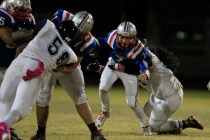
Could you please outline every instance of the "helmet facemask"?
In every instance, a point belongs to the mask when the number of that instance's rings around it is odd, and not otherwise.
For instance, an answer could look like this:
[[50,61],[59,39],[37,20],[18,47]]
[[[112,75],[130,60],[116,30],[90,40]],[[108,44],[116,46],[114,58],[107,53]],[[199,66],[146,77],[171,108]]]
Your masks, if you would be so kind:
[[28,18],[30,13],[32,9],[31,7],[31,3],[30,0],[5,0],[5,4],[6,10],[8,10],[12,15],[17,23],[23,24],[25,20],[26,19]]
[[118,47],[121,49],[127,50],[128,49],[132,48],[134,46],[136,39],[137,33],[135,25],[130,22],[123,22],[118,26],[117,31],[116,42],[118,43]]

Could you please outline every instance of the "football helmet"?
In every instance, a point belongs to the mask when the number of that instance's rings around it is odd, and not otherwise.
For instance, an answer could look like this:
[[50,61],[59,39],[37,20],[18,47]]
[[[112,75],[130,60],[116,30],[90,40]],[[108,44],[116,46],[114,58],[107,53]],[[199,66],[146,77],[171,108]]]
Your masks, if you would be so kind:
[[117,30],[116,42],[118,43],[118,47],[122,49],[128,49],[132,47],[133,47],[133,44],[134,46],[136,40],[137,32],[136,28],[134,24],[128,21],[123,21],[125,22],[120,23],[120,25],[118,25]]
[[66,43],[68,43],[72,40],[73,40],[78,37],[79,33],[79,29],[72,20],[67,20],[65,21],[64,21],[60,24],[57,26],[56,27],[58,30],[61,36]]
[[3,8],[7,10],[7,11],[11,13],[15,20],[17,22],[22,24],[24,22],[25,18],[27,18],[28,17],[30,12],[31,12],[32,8],[31,9],[31,4],[30,0],[4,0],[1,5],[1,8]]
[[80,30],[80,33],[86,33],[90,32],[93,26],[94,22],[94,20],[91,14],[86,11],[81,11],[79,12],[74,15],[72,20],[75,24]]

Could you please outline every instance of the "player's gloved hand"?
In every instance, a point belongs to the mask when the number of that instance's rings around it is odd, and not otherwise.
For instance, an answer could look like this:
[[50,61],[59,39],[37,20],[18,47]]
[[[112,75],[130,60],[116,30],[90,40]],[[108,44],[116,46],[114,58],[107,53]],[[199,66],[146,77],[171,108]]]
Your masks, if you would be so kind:
[[144,85],[146,85],[148,80],[149,80],[149,75],[145,73],[144,74],[141,70],[140,73],[140,75],[138,77],[139,82],[140,82]]
[[87,68],[86,66],[86,71],[90,71],[95,72],[99,71],[100,67],[100,65],[98,61],[99,60],[95,60],[95,62],[93,63],[88,64]]
[[210,80],[207,85],[208,90],[210,91]]

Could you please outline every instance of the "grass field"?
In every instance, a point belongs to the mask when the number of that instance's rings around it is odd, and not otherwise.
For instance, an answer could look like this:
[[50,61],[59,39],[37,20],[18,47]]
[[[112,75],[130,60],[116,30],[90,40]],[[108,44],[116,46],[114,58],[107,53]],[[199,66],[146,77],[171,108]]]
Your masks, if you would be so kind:
[[[107,140],[206,140],[210,138],[210,93],[206,90],[185,90],[184,99],[183,103],[179,110],[172,116],[172,119],[186,119],[188,116],[193,115],[198,118],[203,125],[205,130],[188,129],[184,130],[181,135],[162,135],[142,136],[142,131],[140,127],[139,123],[134,114],[127,106],[125,101],[124,88],[115,86],[111,89],[111,98],[112,116],[107,120],[105,124],[102,128]],[[77,113],[74,105],[71,100],[63,90],[63,89],[57,86],[54,93],[51,103],[51,107],[49,120],[47,128],[47,140],[90,140],[90,134],[88,129],[84,123],[80,118]],[[35,133],[37,129],[35,113],[35,106],[32,112],[23,120],[14,125],[14,127],[19,135],[25,140],[29,140],[30,136],[31,136]],[[89,98],[89,103],[92,108],[94,118],[96,118],[101,108],[99,99],[98,94],[98,87],[92,87],[88,86],[86,91]],[[149,94],[147,91],[140,89],[139,96],[139,101],[142,106],[148,99]]]

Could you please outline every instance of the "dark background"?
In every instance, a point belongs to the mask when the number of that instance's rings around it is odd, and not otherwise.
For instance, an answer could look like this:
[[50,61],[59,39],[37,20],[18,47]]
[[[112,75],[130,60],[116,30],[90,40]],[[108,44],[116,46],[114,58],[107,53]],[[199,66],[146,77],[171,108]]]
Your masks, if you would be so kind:
[[[185,87],[193,87],[206,89],[206,85],[210,78],[210,12],[209,4],[201,0],[200,1],[180,0],[160,0],[162,1],[154,0],[107,0],[105,1],[99,0],[31,0],[33,13],[37,21],[43,18],[50,18],[57,9],[64,9],[74,13],[85,10],[89,12],[93,15],[95,23],[91,32],[96,37],[106,36],[108,32],[117,27],[122,21],[127,20],[131,21],[136,25],[138,32],[138,37],[141,39],[146,37],[150,45],[160,46],[172,51],[173,51],[180,61],[180,71],[175,75],[178,77]],[[99,75],[91,73],[84,72],[86,80],[88,82],[94,79],[98,82],[99,80]],[[88,63],[84,61],[82,63],[82,69]],[[100,54],[103,56],[104,52]],[[96,78],[91,78],[95,76]]]

